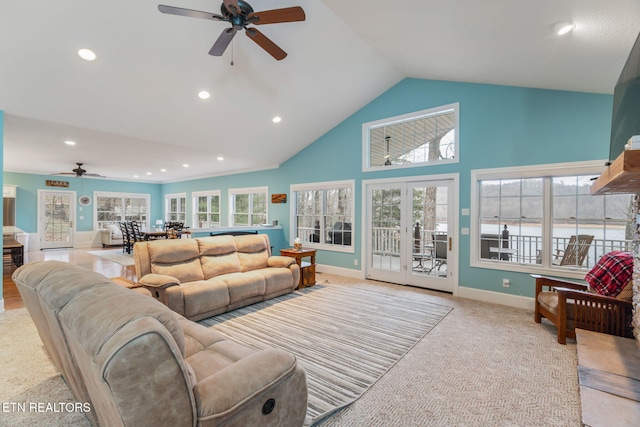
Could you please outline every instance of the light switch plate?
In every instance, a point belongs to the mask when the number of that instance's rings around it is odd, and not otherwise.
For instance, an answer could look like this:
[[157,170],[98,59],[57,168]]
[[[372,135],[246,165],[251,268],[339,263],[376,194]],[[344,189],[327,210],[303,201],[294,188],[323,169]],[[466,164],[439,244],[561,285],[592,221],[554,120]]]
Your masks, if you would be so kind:
[[461,229],[461,234],[464,235],[469,235],[469,228],[465,227],[464,227],[462,228]]
[[469,208],[462,208],[461,213],[464,216],[468,216],[470,215],[470,211]]

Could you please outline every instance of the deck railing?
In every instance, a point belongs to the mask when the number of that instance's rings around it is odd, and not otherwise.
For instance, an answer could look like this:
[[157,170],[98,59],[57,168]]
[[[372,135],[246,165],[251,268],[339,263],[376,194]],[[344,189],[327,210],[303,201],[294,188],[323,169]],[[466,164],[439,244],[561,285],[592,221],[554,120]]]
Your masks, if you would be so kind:
[[[498,235],[492,235],[493,242],[492,246],[513,249],[508,257],[503,257],[501,261],[529,264],[541,264],[544,248],[541,236],[522,235],[510,234],[506,242]],[[376,255],[399,256],[401,242],[399,229],[391,227],[374,227],[371,231],[371,238],[372,252]],[[604,254],[615,250],[632,251],[632,240],[600,239],[596,238],[590,245],[585,259],[582,265],[583,268],[591,268]],[[412,237],[414,252],[421,252],[433,242],[433,234],[443,234],[433,230],[421,230],[419,239]],[[570,237],[553,237],[551,242],[552,262],[560,262],[563,252],[569,243]],[[481,257],[487,259],[499,259],[498,253],[481,253]]]

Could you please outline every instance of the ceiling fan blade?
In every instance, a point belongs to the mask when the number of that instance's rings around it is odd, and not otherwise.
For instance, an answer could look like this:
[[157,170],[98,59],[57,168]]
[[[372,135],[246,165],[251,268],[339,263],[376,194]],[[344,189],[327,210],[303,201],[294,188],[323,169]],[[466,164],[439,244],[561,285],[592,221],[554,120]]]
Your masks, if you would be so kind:
[[217,21],[224,21],[228,20],[219,15],[206,12],[176,7],[163,5],[159,5],[158,8],[160,12],[164,13],[190,17],[197,18],[205,19]]
[[107,177],[96,173],[87,173],[81,176],[88,177],[105,178]]
[[283,60],[288,54],[278,46],[257,29],[253,28],[248,28],[246,31],[246,35],[256,43],[277,60]]
[[306,17],[304,11],[300,6],[286,8],[269,10],[251,13],[247,16],[247,21],[256,25],[303,21],[304,21]]
[[213,56],[222,56],[222,55],[230,43],[237,32],[236,28],[229,28],[224,30],[219,37],[210,50],[209,54]]
[[238,0],[223,0],[223,2],[227,10],[233,15],[237,15],[241,13],[240,6],[239,8]]

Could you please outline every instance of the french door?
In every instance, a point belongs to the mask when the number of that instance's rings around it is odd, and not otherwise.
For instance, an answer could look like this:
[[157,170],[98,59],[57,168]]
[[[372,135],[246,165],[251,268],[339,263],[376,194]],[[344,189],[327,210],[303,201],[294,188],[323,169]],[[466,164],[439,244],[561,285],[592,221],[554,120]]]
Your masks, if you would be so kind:
[[412,285],[442,291],[453,292],[457,258],[453,256],[455,236],[453,180],[426,180],[422,181],[406,181],[371,184],[366,184],[366,220],[368,232],[365,240],[366,255],[365,266],[367,278],[395,283]]
[[38,227],[40,239],[40,249],[69,248],[73,247],[73,239],[74,235],[73,231],[75,216],[75,192],[71,191],[57,191],[39,190],[38,207],[38,214],[39,222]]

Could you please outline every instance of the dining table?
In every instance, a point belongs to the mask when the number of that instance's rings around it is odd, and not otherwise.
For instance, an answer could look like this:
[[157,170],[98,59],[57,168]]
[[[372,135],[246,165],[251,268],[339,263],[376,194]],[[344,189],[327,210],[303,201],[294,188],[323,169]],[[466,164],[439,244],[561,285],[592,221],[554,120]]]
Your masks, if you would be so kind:
[[141,231],[140,233],[142,236],[144,240],[150,240],[165,239],[169,236],[168,235],[166,230],[149,230],[145,231]]

